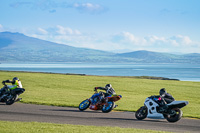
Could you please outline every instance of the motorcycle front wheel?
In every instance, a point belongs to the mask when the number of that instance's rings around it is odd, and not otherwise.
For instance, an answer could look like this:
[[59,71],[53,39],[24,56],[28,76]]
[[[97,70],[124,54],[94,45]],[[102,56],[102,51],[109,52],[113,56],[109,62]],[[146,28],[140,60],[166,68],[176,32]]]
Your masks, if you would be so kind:
[[79,104],[79,110],[82,111],[86,110],[90,105],[90,101],[87,99],[83,101]]
[[114,107],[114,102],[112,101],[108,101],[107,103],[103,105],[102,110],[103,113],[107,113],[111,111]]
[[178,108],[173,109],[171,110],[176,112],[175,113],[171,115],[169,114],[170,115],[165,115],[166,120],[169,122],[176,122],[181,119],[182,115],[182,111]]
[[11,105],[18,99],[18,95],[11,95],[11,97],[6,100],[6,105]]
[[141,107],[136,111],[135,116],[138,120],[142,120],[146,118],[148,113],[147,108],[146,106],[143,106]]

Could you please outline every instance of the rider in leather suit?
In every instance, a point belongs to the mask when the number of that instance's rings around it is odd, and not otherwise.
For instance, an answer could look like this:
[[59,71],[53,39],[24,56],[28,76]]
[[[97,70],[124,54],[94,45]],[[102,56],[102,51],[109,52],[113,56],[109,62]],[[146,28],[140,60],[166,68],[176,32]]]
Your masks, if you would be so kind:
[[108,84],[104,87],[96,87],[95,86],[94,91],[97,91],[97,89],[104,90],[107,92],[105,93],[103,92],[99,95],[101,95],[101,99],[100,102],[103,102],[107,96],[116,94],[114,88],[113,89],[111,84]]
[[169,107],[166,105],[172,102],[176,100],[172,97],[172,95],[168,93],[167,92],[165,89],[166,88],[162,88],[161,90],[160,88],[160,93],[159,91],[161,99],[160,104],[160,111],[162,112],[164,111]]

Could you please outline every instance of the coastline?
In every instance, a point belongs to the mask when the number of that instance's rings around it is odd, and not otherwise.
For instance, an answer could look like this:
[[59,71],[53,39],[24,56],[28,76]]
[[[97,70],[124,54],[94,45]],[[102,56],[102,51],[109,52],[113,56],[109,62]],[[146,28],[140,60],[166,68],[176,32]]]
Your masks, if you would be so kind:
[[82,74],[68,73],[62,73],[48,72],[40,72],[26,71],[14,71],[4,70],[0,70],[0,72],[15,72],[30,73],[40,73],[49,74],[53,74],[68,75],[72,75],[87,76],[91,76],[106,77],[114,77],[129,78],[133,78],[142,79],[146,79],[161,80],[170,80],[181,81],[178,79],[174,79],[162,77],[148,76],[114,76],[100,75],[92,75]]
[[6,64],[2,63],[4,64],[0,64],[0,70],[7,71],[17,71],[34,72],[55,73],[60,74],[81,75],[101,76],[122,77],[150,79],[170,80],[189,81],[200,82],[200,65],[196,64],[197,65],[191,64],[122,64],[118,63],[114,64],[110,63],[111,64],[93,63],[78,63],[50,64],[37,64],[39,63],[33,64],[16,64],[14,63],[10,64]]

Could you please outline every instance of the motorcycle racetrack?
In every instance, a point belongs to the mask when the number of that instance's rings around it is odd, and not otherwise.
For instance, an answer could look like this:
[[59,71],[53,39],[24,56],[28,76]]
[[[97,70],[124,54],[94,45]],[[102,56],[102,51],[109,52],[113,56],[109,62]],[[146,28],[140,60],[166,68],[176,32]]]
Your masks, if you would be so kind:
[[20,103],[16,103],[12,105],[6,105],[2,103],[0,103],[0,120],[7,121],[20,121],[33,122],[31,121],[44,122],[64,124],[85,125],[104,126],[108,126],[128,128],[133,128],[146,129],[163,131],[178,132],[200,132],[200,120],[196,119],[189,119],[183,118],[177,122],[175,123],[170,123],[165,120],[166,119],[161,120],[155,119],[145,119],[141,121],[140,121],[135,118],[135,114],[132,112],[119,112],[113,111],[109,113],[103,113],[100,111],[93,111],[88,109],[82,112],[77,108],[65,107],[48,106],[42,105],[24,104]]

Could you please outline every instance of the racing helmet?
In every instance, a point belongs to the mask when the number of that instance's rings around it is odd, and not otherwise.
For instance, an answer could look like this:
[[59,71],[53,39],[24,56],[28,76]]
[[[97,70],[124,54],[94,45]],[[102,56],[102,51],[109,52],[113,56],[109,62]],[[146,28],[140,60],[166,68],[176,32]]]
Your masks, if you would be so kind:
[[113,89],[111,84],[108,84],[104,87],[108,90],[106,92],[110,94],[115,94],[115,90]]
[[165,89],[166,88],[162,88],[162,90],[161,88],[159,94],[160,92],[160,96],[165,96],[166,92],[167,93]]
[[19,78],[18,77],[14,77],[13,80],[14,81],[19,80]]
[[112,85],[111,84],[108,84],[104,87],[107,89],[113,88],[112,87]]

